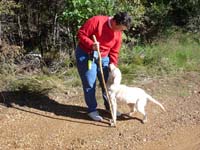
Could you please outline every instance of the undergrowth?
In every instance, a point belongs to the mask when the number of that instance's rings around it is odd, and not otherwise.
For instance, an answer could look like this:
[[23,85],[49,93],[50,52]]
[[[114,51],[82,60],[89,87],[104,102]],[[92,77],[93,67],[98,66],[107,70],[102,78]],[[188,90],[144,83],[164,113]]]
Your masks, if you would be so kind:
[[185,33],[178,31],[174,32],[170,31],[165,36],[149,45],[139,45],[129,48],[131,47],[124,46],[121,52],[119,60],[119,66],[125,79],[123,79],[129,81],[139,77],[151,77],[176,74],[181,72],[194,71],[200,71],[200,35],[196,34]]
[[[121,70],[123,79],[122,82],[132,84],[130,83],[136,80],[143,80],[148,78],[152,78],[160,76],[171,75],[177,74],[181,72],[194,71],[200,71],[200,34],[195,34],[185,33],[178,31],[169,30],[161,38],[148,45],[138,45],[130,47],[124,44],[120,52],[119,63],[119,67]],[[1,90],[16,91],[33,92],[37,92],[47,94],[50,92],[64,92],[64,93],[74,87],[81,87],[81,83],[76,67],[70,67],[72,68],[62,69],[64,71],[62,72],[51,74],[40,73],[32,75],[20,75],[13,73],[3,75],[1,71]]]

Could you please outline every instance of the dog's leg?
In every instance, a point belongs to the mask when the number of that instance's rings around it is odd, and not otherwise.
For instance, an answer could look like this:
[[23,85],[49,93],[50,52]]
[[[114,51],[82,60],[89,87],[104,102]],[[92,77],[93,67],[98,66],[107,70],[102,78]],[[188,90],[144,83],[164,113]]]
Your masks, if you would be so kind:
[[138,110],[143,116],[143,118],[142,123],[146,123],[147,121],[147,115],[145,111],[144,106],[143,108],[139,108],[139,110]]
[[128,114],[129,116],[133,116],[131,115],[135,112],[136,108],[135,110],[135,105],[133,103],[129,103],[128,105],[130,109],[130,112]]
[[146,112],[143,118],[142,122],[145,123],[147,122],[147,115]]
[[113,113],[113,118],[114,118],[113,122],[116,126],[117,114],[117,101],[114,93],[112,93],[110,97],[111,97],[112,106],[113,108],[112,107]]
[[145,100],[141,99],[143,100],[139,100],[136,104],[137,111],[141,113],[143,116],[143,118],[142,123],[146,123],[147,121],[147,115],[145,111],[146,102],[146,98]]

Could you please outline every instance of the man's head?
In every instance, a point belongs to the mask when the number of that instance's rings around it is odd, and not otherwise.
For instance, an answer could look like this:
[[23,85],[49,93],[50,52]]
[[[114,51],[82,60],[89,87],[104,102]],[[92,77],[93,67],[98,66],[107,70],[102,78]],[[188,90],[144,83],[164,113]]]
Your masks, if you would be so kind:
[[127,12],[119,12],[115,14],[113,18],[113,22],[112,27],[114,30],[120,30],[122,31],[127,29],[130,28],[131,22],[131,18],[128,14]]

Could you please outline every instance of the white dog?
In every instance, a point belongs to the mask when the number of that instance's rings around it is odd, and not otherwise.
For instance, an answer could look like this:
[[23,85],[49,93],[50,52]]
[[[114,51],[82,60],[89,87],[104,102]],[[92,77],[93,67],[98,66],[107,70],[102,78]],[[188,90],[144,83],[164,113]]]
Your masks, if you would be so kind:
[[[147,122],[147,115],[145,111],[145,107],[147,103],[148,99],[149,100],[158,105],[165,111],[165,109],[163,106],[163,105],[153,98],[142,89],[141,88],[133,87],[129,87],[125,85],[120,84],[121,80],[121,71],[118,69],[120,68],[113,67],[114,69],[110,69],[109,78],[107,84],[108,89],[109,93],[112,103],[114,118],[114,123],[116,123],[116,115],[117,105],[117,101],[122,101],[126,103],[130,107],[130,111],[129,114],[130,116],[133,112],[137,111],[143,114],[143,123]],[[110,67],[111,68],[112,68],[112,66]]]

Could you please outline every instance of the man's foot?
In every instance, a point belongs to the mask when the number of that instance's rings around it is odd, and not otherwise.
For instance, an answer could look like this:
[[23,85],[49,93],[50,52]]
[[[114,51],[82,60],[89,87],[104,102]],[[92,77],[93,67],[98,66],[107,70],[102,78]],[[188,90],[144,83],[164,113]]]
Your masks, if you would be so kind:
[[96,111],[88,113],[88,116],[92,119],[96,121],[103,121],[103,118],[99,115],[98,111]]

